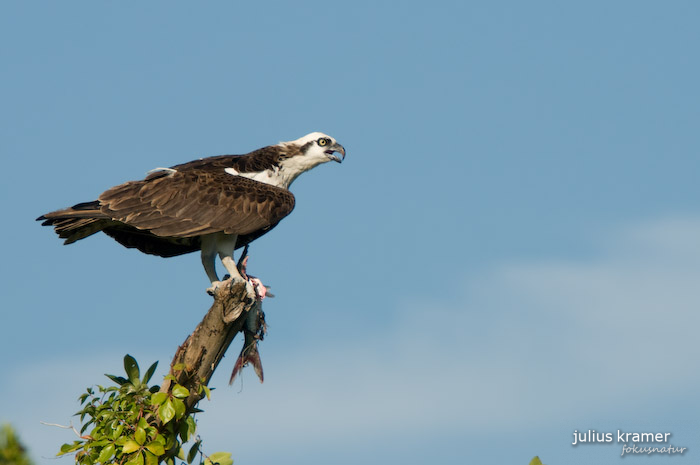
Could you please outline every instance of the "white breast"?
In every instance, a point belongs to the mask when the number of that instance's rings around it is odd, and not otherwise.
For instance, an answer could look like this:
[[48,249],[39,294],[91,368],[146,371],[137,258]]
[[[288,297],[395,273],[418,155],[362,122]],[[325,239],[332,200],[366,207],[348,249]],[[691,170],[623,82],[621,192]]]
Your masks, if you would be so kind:
[[277,187],[288,188],[289,183],[286,176],[278,169],[273,169],[256,172],[240,173],[236,170],[232,168],[226,168],[224,171],[228,174],[235,176],[240,176],[260,182],[272,185]]

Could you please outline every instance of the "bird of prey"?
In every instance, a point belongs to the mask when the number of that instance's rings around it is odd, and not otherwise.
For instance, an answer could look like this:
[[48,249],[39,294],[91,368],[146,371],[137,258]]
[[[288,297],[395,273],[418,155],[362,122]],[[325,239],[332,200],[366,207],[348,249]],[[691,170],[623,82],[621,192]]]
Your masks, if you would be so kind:
[[36,219],[46,226],[53,226],[57,234],[69,244],[101,231],[128,248],[135,248],[146,254],[170,257],[201,250],[202,263],[212,286],[208,290],[211,294],[222,284],[215,270],[215,258],[217,254],[234,282],[242,279],[233,256],[234,250],[247,245],[271,230],[294,209],[295,198],[288,188],[300,174],[328,161],[342,162],[346,150],[333,138],[318,131],[295,140],[264,147],[244,155],[227,155],[204,158],[167,168],[155,168],[143,180],[127,182],[106,190],[95,201],[80,203],[68,208],[48,213]]

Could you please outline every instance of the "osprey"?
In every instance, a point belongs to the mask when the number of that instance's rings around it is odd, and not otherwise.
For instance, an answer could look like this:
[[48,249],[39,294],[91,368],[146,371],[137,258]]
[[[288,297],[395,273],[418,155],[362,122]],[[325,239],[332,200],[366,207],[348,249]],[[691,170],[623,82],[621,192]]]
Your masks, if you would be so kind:
[[168,168],[155,168],[143,180],[126,182],[102,193],[97,200],[77,204],[72,207],[48,213],[36,219],[46,226],[53,226],[57,234],[69,244],[101,231],[128,248],[135,248],[146,254],[170,257],[201,250],[202,264],[212,285],[207,291],[212,292],[221,285],[215,267],[216,253],[233,280],[243,279],[233,258],[234,250],[247,245],[271,230],[294,209],[295,198],[288,188],[300,174],[330,160],[340,163],[345,156],[345,149],[333,138],[317,131],[295,140],[261,148],[244,155],[227,155],[204,158]]

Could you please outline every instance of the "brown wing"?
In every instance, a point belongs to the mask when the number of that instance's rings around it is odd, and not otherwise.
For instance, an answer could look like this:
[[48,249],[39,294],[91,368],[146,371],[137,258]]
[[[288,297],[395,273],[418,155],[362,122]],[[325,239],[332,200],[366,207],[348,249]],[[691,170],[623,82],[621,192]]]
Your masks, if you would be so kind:
[[226,168],[233,168],[240,173],[260,172],[269,169],[273,169],[279,166],[281,160],[297,154],[299,151],[298,147],[294,146],[283,147],[279,146],[270,146],[261,148],[244,155],[223,155],[204,158],[173,166],[172,168],[180,171],[184,171],[192,169],[223,170]]
[[195,169],[150,177],[145,180],[128,182],[105,191],[99,198],[101,211],[110,218],[142,230],[146,230],[158,236],[177,237],[190,237],[219,232],[244,236],[249,235],[254,236],[262,230],[267,231],[294,209],[294,196],[288,190],[238,176],[233,176],[221,171],[200,170]]

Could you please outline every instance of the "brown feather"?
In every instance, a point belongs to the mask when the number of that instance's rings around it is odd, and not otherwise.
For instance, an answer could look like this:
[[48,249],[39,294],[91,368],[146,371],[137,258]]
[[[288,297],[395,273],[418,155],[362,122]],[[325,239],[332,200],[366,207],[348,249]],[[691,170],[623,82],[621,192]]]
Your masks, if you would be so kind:
[[131,182],[112,188],[99,197],[101,212],[111,218],[142,230],[147,230],[158,236],[189,237],[196,235],[209,234],[223,231],[229,234],[247,235],[277,223],[292,211],[294,204],[294,197],[288,190],[219,171],[191,169],[155,179]]
[[175,166],[171,169],[150,173],[144,180],[127,182],[107,190],[95,201],[78,204],[70,208],[49,213],[39,218],[43,225],[53,226],[61,238],[68,244],[102,231],[127,248],[136,248],[145,253],[169,257],[199,250],[202,244],[199,236],[220,232],[238,235],[236,249],[243,246],[273,229],[294,207],[294,196],[288,190],[242,177],[228,174],[223,170],[230,167],[240,173],[255,172],[278,168],[281,160],[299,154],[299,147],[290,144],[262,148],[246,155],[228,155],[201,159]]

